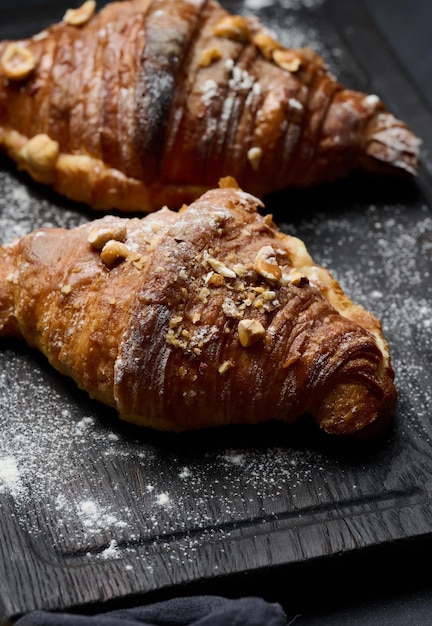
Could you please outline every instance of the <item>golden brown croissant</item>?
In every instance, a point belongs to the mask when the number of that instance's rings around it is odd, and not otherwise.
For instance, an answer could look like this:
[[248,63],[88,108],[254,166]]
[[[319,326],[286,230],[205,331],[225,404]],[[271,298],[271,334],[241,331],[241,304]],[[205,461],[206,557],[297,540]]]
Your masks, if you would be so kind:
[[301,240],[279,232],[269,215],[262,217],[257,211],[258,199],[235,187],[233,180],[223,180],[220,189],[211,190],[179,213],[164,208],[141,219],[107,216],[74,229],[40,229],[0,249],[0,337],[21,336],[44,353],[55,368],[73,378],[90,396],[116,408],[123,419],[156,429],[176,431],[236,423],[260,423],[273,418],[290,423],[308,412],[326,433],[349,435],[375,431],[390,423],[396,396],[388,347],[377,319],[363,308],[352,303],[326,269],[314,265]]
[[93,16],[94,4],[92,0],[76,10],[67,12],[63,21],[28,40],[0,43],[0,145],[36,180],[50,185],[60,193],[98,209],[116,208],[125,211],[150,211],[165,205],[175,208],[198,197],[205,190],[216,186],[221,176],[233,175],[244,189],[259,196],[290,186],[305,186],[338,179],[357,169],[416,173],[419,142],[402,122],[395,119],[376,96],[344,89],[328,72],[321,58],[308,49],[286,49],[271,37],[256,19],[230,15],[214,0],[132,0],[110,4]]

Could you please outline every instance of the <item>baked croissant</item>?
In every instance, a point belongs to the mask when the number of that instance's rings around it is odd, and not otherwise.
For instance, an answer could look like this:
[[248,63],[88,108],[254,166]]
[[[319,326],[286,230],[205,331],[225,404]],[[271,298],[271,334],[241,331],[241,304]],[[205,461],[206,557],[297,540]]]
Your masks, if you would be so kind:
[[52,186],[59,193],[102,210],[151,211],[166,204],[173,209],[198,197],[209,188],[216,187],[221,176],[233,175],[244,190],[259,196],[291,186],[313,185],[344,177],[354,170],[368,170],[416,173],[419,142],[403,122],[396,120],[377,97],[344,89],[327,70],[322,59],[309,49],[287,49],[271,37],[256,19],[230,15],[215,0],[132,0],[110,4],[94,15],[95,2],[91,0],[78,9],[68,11],[62,22],[27,40],[0,43],[0,144],[35,180]]
[[0,337],[21,336],[44,353],[55,368],[73,378],[89,395],[117,409],[122,419],[168,432],[231,424],[253,424],[275,419],[291,423],[307,412],[325,432],[338,435],[369,435],[390,423],[396,396],[388,347],[377,319],[363,308],[353,304],[327,270],[315,265],[301,240],[279,232],[269,215],[263,217],[257,210],[260,200],[235,187],[229,178],[178,213],[165,208],[141,218],[104,217],[71,230],[42,228],[0,249]]

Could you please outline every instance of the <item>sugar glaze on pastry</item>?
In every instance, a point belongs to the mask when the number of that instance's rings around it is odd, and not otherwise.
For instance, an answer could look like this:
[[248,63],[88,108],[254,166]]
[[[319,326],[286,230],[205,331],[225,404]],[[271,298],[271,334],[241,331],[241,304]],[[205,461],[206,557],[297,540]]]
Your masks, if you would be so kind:
[[221,176],[233,175],[244,189],[259,196],[291,186],[314,185],[344,177],[354,170],[416,174],[420,142],[405,125],[390,113],[378,97],[345,89],[328,71],[322,59],[310,49],[288,49],[274,39],[256,19],[228,14],[215,0],[130,0],[112,3],[95,13],[95,3],[91,0],[78,9],[66,13],[63,21],[26,40],[0,43],[0,146],[35,180],[53,187],[57,192],[99,210],[152,211],[166,205],[175,209],[216,185]]
[[90,396],[115,408],[123,419],[160,430],[178,431],[230,424],[257,424],[273,419],[291,423],[307,412],[325,432],[337,435],[371,434],[384,428],[392,418],[396,396],[388,347],[378,320],[361,306],[354,305],[328,271],[314,264],[302,241],[279,231],[270,217],[259,214],[260,200],[236,187],[234,180],[224,178],[219,189],[210,190],[192,204],[176,213],[165,208],[141,218],[104,217],[74,229],[43,228],[0,248],[0,337],[24,337],[29,345],[40,349],[57,370],[73,378]]

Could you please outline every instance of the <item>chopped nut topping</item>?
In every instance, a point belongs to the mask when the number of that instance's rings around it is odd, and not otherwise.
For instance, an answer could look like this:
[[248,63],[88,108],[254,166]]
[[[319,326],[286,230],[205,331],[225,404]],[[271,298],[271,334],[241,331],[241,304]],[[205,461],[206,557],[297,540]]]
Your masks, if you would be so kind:
[[100,254],[100,257],[103,263],[109,268],[113,267],[113,266],[118,260],[127,259],[130,253],[129,249],[127,247],[124,243],[114,240],[109,240],[103,247]]
[[258,309],[263,308],[267,310],[271,310],[271,308],[279,304],[275,290],[266,289],[262,289],[260,292],[257,288],[253,290],[260,294],[253,299],[252,298],[252,303],[253,307]]
[[19,152],[19,156],[27,165],[31,169],[34,176],[39,182],[49,182],[53,175],[54,169],[60,153],[58,142],[53,140],[46,134],[37,134],[24,145]]
[[236,277],[236,273],[228,267],[221,261],[212,257],[206,259],[209,264],[213,269],[217,273],[225,277],[234,278]]
[[236,179],[231,176],[225,176],[227,177],[222,177],[219,181],[219,188],[223,189],[226,188],[240,189],[240,188],[236,180]]
[[272,57],[274,61],[279,67],[292,73],[296,72],[300,69],[301,65],[301,60],[292,50],[276,50],[272,53]]
[[244,315],[242,308],[233,300],[227,296],[222,304],[222,309],[227,317],[241,319]]
[[250,347],[256,343],[265,336],[265,330],[262,324],[258,320],[250,319],[244,319],[239,322],[238,327],[238,333],[240,342],[243,347]]
[[248,268],[244,265],[240,263],[236,263],[232,268],[238,277],[243,278],[247,275],[248,271]]
[[261,161],[263,154],[262,149],[258,147],[253,147],[248,150],[247,156],[249,163],[250,163],[253,170],[258,171],[260,166]]
[[206,287],[203,287],[200,291],[198,295],[199,299],[205,304],[208,302],[207,298],[210,294],[210,290]]
[[364,102],[365,104],[373,109],[375,109],[379,103],[380,101],[379,97],[375,94],[365,95]]
[[105,226],[96,226],[92,228],[88,236],[87,241],[96,249],[101,250],[108,241],[113,240],[123,242],[125,241],[127,232],[125,224],[110,224]]
[[247,22],[242,16],[228,15],[217,22],[213,31],[214,35],[220,37],[226,37],[235,41],[244,42],[248,40],[250,34],[250,30]]
[[213,63],[221,59],[222,55],[221,51],[215,47],[207,48],[203,51],[199,63],[199,67],[208,67]]
[[273,281],[279,281],[282,276],[282,271],[277,262],[274,250],[271,246],[263,246],[258,252],[255,259],[254,268],[256,272],[268,280]]
[[186,367],[183,365],[181,365],[178,369],[178,373],[181,378],[183,378],[187,375],[188,371]]
[[165,337],[166,342],[176,348],[182,347],[183,343],[183,342],[179,341],[178,337],[175,335],[173,330],[169,329]]
[[228,360],[226,361],[224,361],[218,368],[218,370],[219,374],[224,375],[230,368],[234,366],[234,364],[232,361]]
[[266,290],[261,294],[261,298],[265,301],[268,302],[273,301],[276,297],[276,292],[272,290]]
[[188,280],[188,274],[185,268],[181,268],[178,275],[179,279],[186,281]]
[[183,320],[183,316],[179,315],[178,316],[174,316],[170,319],[169,323],[169,327],[171,328],[175,328],[180,325]]
[[129,258],[136,269],[141,270],[142,270],[147,263],[148,261],[148,257],[144,255],[145,256],[141,256],[137,254],[134,258],[132,255]]
[[67,285],[63,285],[61,289],[61,293],[65,294],[66,295],[70,294],[72,291],[72,286],[69,284],[65,284]]
[[0,60],[0,68],[3,74],[9,79],[18,81],[27,78],[35,68],[35,61],[33,53],[23,45],[18,43],[10,43],[6,48]]
[[286,278],[287,278],[288,282],[296,286],[303,286],[309,284],[309,279],[296,268],[292,268],[288,274]]
[[212,273],[207,282],[207,284],[212,286],[215,287],[220,287],[225,284],[224,276],[220,274],[214,273]]
[[274,39],[264,31],[259,31],[253,36],[252,41],[254,44],[267,59],[272,59],[273,52],[281,47],[280,43]]
[[73,26],[81,26],[88,22],[94,14],[96,9],[96,0],[86,0],[79,8],[75,9],[68,9],[65,14],[63,20],[66,23]]

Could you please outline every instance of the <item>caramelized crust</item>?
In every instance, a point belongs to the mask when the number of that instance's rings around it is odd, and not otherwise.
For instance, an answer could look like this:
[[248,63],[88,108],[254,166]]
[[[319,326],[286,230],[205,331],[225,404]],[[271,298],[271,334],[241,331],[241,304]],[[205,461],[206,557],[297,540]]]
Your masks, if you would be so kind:
[[269,216],[263,217],[257,212],[258,199],[234,187],[233,180],[224,180],[220,189],[209,191],[189,207],[175,213],[166,208],[140,219],[105,217],[73,230],[41,229],[0,250],[0,334],[6,337],[20,332],[30,345],[40,349],[56,369],[70,376],[93,397],[116,408],[123,419],[156,429],[177,431],[236,423],[259,423],[273,418],[291,423],[308,412],[328,434],[351,435],[384,428],[391,419],[396,395],[388,348],[377,319],[360,306],[354,305],[327,271],[313,263],[302,241],[279,232]]
[[385,108],[379,98],[344,89],[327,70],[321,58],[308,49],[287,49],[270,37],[257,20],[229,15],[215,0],[128,0],[110,4],[93,16],[91,4],[85,2],[78,25],[70,16],[27,41],[0,43],[0,144],[35,180],[52,186],[60,193],[99,209],[117,208],[123,211],[151,211],[166,204],[173,209],[196,198],[205,190],[216,186],[220,176],[233,175],[243,188],[259,196],[289,186],[313,185],[343,177],[356,169],[416,173],[419,143],[403,122],[396,120]]

